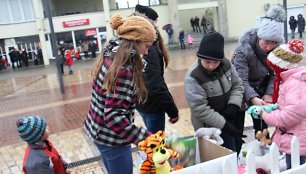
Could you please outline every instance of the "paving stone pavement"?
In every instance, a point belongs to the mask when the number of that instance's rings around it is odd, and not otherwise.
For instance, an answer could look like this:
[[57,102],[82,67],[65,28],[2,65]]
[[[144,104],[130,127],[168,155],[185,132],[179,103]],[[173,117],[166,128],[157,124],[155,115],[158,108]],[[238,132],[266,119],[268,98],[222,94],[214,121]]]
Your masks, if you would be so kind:
[[[74,74],[72,75],[65,74],[63,77],[65,88],[65,93],[61,94],[57,77],[55,64],[53,62],[51,65],[17,70],[8,70],[0,73],[0,174],[20,174],[23,155],[26,147],[26,143],[21,141],[17,134],[15,123],[18,118],[23,115],[41,115],[46,118],[50,129],[50,139],[63,157],[68,162],[74,162],[99,155],[98,151],[86,138],[82,131],[82,123],[88,110],[90,97],[91,85],[90,70],[96,59],[90,59],[76,62],[73,64]],[[198,48],[193,48],[184,50],[170,50],[171,60],[169,66],[165,72],[165,78],[169,88],[179,109],[180,119],[177,124],[172,124],[166,123],[166,133],[175,133],[179,136],[189,136],[194,134],[190,119],[190,113],[185,99],[183,87],[183,80],[188,67],[196,59],[195,55]],[[73,168],[71,173],[84,173],[93,174],[104,173],[100,162],[97,162]],[[252,123],[250,116],[246,116],[245,125],[246,143],[254,138],[254,133],[252,127]],[[225,53],[226,57],[230,58],[237,43],[231,42],[225,44]],[[136,112],[136,125],[143,125],[141,118]]]

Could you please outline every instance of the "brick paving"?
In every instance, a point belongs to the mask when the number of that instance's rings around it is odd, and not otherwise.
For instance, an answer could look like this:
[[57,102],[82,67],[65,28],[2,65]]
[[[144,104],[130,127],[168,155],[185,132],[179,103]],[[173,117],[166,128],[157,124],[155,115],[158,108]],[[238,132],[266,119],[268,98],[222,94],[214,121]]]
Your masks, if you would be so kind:
[[[53,64],[43,67],[13,71],[0,72],[0,174],[13,173],[21,173],[21,163],[26,144],[20,140],[16,132],[15,121],[22,115],[41,115],[46,118],[51,132],[50,139],[68,163],[99,155],[97,151],[90,142],[88,142],[82,131],[82,123],[88,110],[91,91],[91,87],[90,68],[95,61],[90,59],[89,61],[81,61],[74,64],[73,67],[75,73],[72,75],[64,75],[65,93],[61,94],[58,83],[55,65]],[[178,123],[173,125],[166,122],[166,133],[176,133],[180,136],[184,136],[193,135],[194,132],[190,122],[190,115],[184,94],[183,85],[183,80],[188,67],[195,59],[196,49],[180,50],[170,51],[171,59],[168,69],[165,72],[165,79],[180,111],[180,119]],[[98,162],[74,168],[72,173],[103,173],[100,163],[96,163]],[[248,136],[247,140],[252,139],[254,134],[251,127],[252,123],[250,117],[247,115],[245,125],[246,127],[245,132]],[[230,57],[236,44],[232,43],[225,45],[226,56]],[[143,125],[140,115],[136,114],[136,124]]]

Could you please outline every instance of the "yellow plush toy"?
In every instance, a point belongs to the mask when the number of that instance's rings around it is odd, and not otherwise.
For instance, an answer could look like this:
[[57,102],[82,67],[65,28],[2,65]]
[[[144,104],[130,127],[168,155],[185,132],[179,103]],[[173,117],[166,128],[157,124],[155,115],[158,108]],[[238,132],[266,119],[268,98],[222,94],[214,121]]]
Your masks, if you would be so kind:
[[159,131],[156,133],[151,135],[144,140],[138,143],[138,148],[146,153],[147,157],[143,162],[140,169],[140,174],[169,174],[170,172],[170,165],[168,161],[169,158],[178,158],[179,154],[170,149],[166,149],[165,135],[164,131]]

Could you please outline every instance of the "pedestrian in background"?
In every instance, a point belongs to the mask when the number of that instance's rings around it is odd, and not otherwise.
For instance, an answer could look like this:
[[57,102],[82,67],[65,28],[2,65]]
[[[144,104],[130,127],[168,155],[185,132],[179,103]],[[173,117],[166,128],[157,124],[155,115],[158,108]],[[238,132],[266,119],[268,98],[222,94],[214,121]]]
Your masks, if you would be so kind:
[[189,34],[187,36],[187,40],[189,47],[189,48],[193,48],[193,41],[194,41],[193,37]]
[[295,31],[297,27],[297,22],[294,16],[290,16],[289,24],[290,26],[291,34],[291,38],[295,38]]
[[148,54],[148,50],[156,38],[155,30],[152,24],[142,17],[136,16],[132,16],[124,19],[118,13],[110,18],[110,26],[117,32],[119,39],[114,38],[109,43],[97,59],[97,61],[92,70],[93,83],[92,84],[92,96],[89,110],[84,122],[84,128],[85,132],[94,143],[100,152],[104,164],[108,174],[133,174],[133,168],[131,143],[136,144],[151,134],[147,130],[134,124],[134,116],[135,104],[139,101],[143,102],[146,101],[148,92],[143,79],[143,70],[146,66],[143,62],[143,56]]
[[162,36],[161,36],[157,26],[156,27],[156,22],[158,18],[158,15],[156,11],[148,6],[136,5],[135,10],[136,15],[139,14],[145,17],[155,27],[155,31],[157,35],[156,39],[150,47],[148,54],[143,57],[143,60],[147,63],[143,71],[144,75],[144,79],[148,92],[148,96],[147,100],[143,103],[138,103],[136,107],[142,117],[145,124],[149,132],[155,133],[161,130],[165,131],[165,114],[167,113],[170,123],[175,123],[178,121],[179,117],[178,109],[168,88],[164,78],[164,69],[167,68],[169,61],[169,55],[167,50],[164,45]]
[[303,38],[303,33],[305,29],[305,20],[302,14],[299,14],[297,18],[297,25],[300,39]]
[[183,28],[179,33],[179,38],[178,38],[180,42],[180,45],[181,49],[185,49],[185,42],[184,44],[185,40],[185,36]]
[[[285,11],[281,6],[275,5],[270,8],[267,13],[266,17],[262,19],[259,25],[259,28],[253,28],[249,30],[240,37],[239,41],[239,45],[236,49],[232,57],[232,62],[236,69],[239,75],[243,82],[245,92],[244,93],[244,102],[242,107],[245,111],[245,109],[252,105],[267,105],[273,102],[272,99],[273,89],[274,73],[272,69],[268,66],[266,62],[268,54],[279,45],[285,41],[283,36],[284,32],[283,22],[286,18]],[[267,128],[267,124],[261,120],[257,120],[252,118],[253,120],[253,126],[255,130],[255,134],[259,131]],[[241,120],[241,122],[244,122],[244,116]]]

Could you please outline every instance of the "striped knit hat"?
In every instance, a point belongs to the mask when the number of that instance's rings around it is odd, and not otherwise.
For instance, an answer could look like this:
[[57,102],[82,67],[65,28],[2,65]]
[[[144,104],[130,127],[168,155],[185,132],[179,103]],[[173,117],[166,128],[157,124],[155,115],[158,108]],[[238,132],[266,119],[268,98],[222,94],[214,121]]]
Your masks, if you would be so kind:
[[293,39],[287,44],[283,44],[278,47],[271,52],[268,56],[268,60],[273,64],[283,69],[290,69],[298,66],[300,61],[302,60],[303,56],[304,45],[303,41],[295,39]]
[[285,71],[292,68],[299,66],[299,62],[303,59],[304,44],[301,40],[293,39],[287,44],[283,44],[278,47],[271,52],[268,56],[267,60],[267,64],[273,69],[275,74],[274,83],[272,102],[272,103],[276,103],[278,98],[279,88],[280,83],[281,85],[281,78],[280,76],[281,72]]
[[29,143],[35,143],[40,140],[44,134],[46,127],[46,120],[43,118],[39,116],[31,116],[27,117],[23,117],[19,119],[16,123],[19,136],[25,141]]

